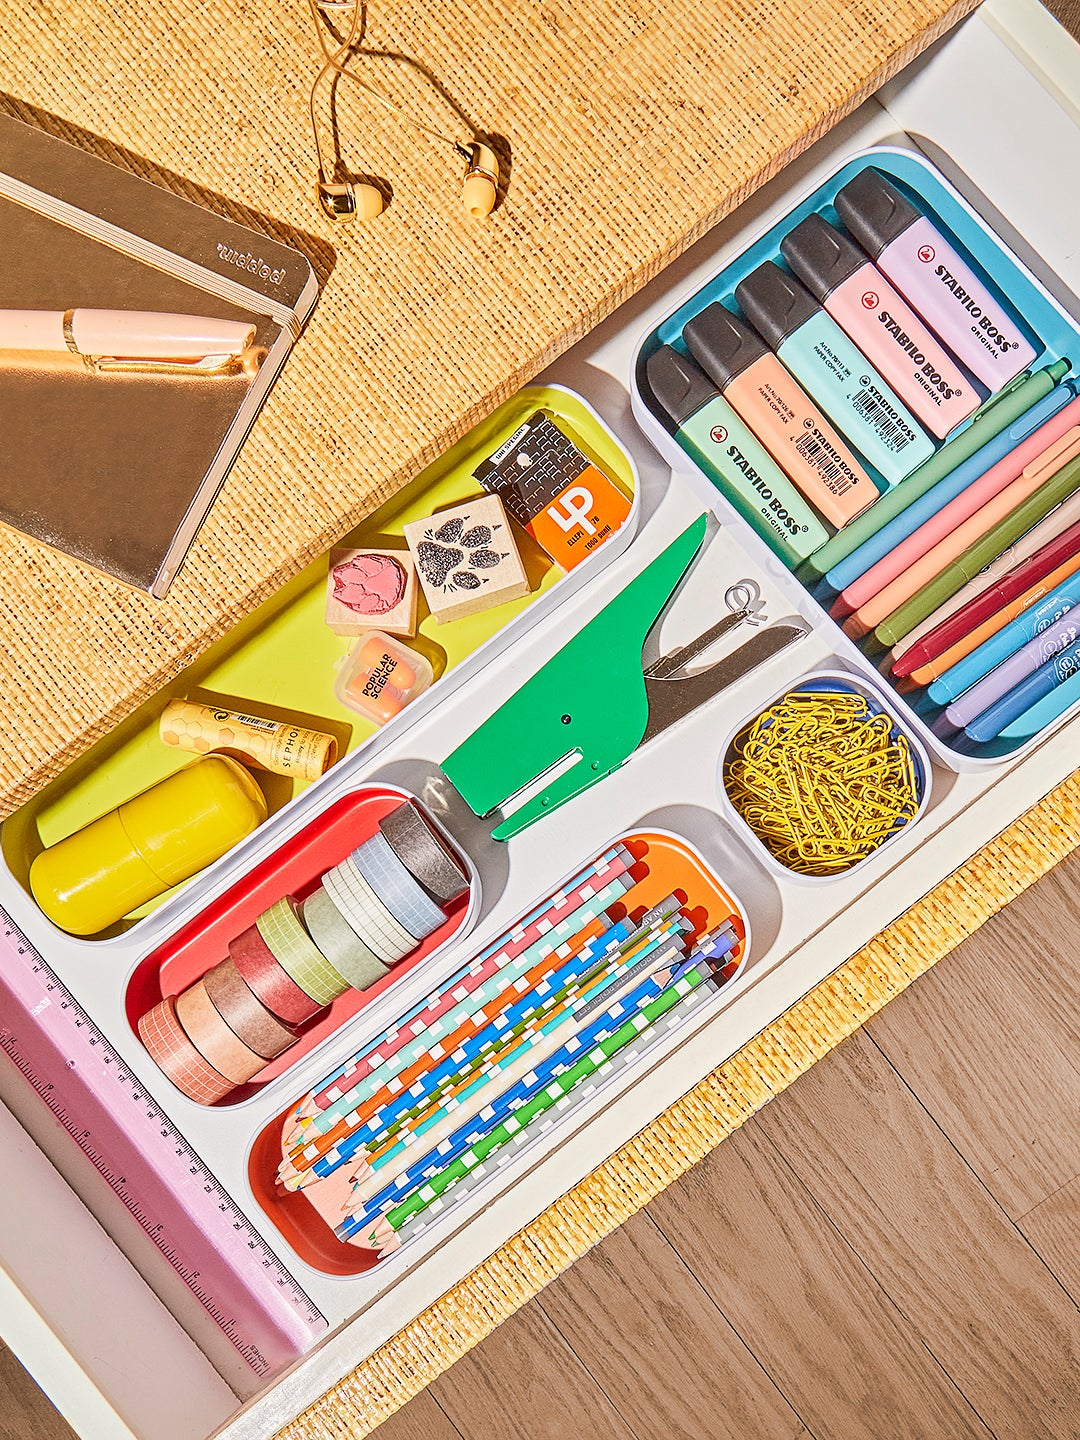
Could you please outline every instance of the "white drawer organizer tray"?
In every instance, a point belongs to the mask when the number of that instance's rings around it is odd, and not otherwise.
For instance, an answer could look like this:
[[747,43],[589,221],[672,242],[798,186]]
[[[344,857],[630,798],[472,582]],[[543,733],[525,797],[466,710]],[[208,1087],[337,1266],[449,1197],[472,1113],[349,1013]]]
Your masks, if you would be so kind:
[[[161,912],[101,947],[68,941],[45,922],[22,887],[5,875],[0,906],[74,993],[112,986],[116,999],[94,1018],[179,1138],[237,1206],[253,1242],[277,1256],[297,1315],[325,1317],[306,1354],[285,1372],[258,1379],[20,1076],[6,1060],[0,1066],[0,1136],[6,1161],[4,1223],[0,1230],[0,1324],[4,1337],[79,1432],[94,1439],[189,1440],[270,1436],[718,1064],[730,1055],[1073,769],[1080,758],[1075,718],[1019,756],[963,773],[935,763],[926,812],[879,856],[828,886],[808,887],[773,874],[722,817],[716,763],[727,735],[785,685],[812,671],[850,668],[857,662],[815,612],[730,526],[715,536],[664,625],[665,649],[692,637],[727,586],[745,578],[757,583],[770,621],[799,610],[812,632],[703,707],[605,781],[500,847],[448,791],[437,764],[706,507],[728,519],[713,487],[668,469],[633,424],[629,396],[636,341],[853,155],[873,145],[921,149],[1075,320],[1080,318],[1080,259],[1071,240],[1080,226],[1080,202],[1061,178],[1080,173],[1080,53],[1033,0],[988,0],[981,10],[867,103],[552,368],[547,378],[582,392],[635,459],[641,478],[640,531],[628,551],[529,631],[529,649],[507,648],[384,745],[341,762],[265,828],[259,844],[300,825],[360,783],[400,787],[422,798],[477,864],[484,902],[475,929],[383,993],[353,1021],[241,1104],[207,1110],[181,1098],[157,1072],[123,1018],[120,995],[140,962],[200,906],[242,874],[243,853],[228,856]],[[267,1221],[247,1183],[247,1155],[257,1133],[298,1096],[554,887],[572,862],[600,852],[614,834],[663,829],[687,839],[744,905],[754,934],[748,964],[733,985],[651,1049],[499,1170],[491,1182],[440,1214],[406,1249],[358,1276],[327,1276],[300,1259]]]

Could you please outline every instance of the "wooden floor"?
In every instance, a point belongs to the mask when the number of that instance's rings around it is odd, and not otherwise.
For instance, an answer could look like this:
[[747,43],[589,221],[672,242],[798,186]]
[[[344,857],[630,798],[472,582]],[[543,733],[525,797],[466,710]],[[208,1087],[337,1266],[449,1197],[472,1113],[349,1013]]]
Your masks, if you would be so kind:
[[[604,1242],[376,1432],[377,1440],[891,1440],[1076,1440],[1080,1432],[1080,852],[1008,907],[637,1216]],[[0,1440],[58,1440],[71,1434],[5,1351],[0,1354]]]

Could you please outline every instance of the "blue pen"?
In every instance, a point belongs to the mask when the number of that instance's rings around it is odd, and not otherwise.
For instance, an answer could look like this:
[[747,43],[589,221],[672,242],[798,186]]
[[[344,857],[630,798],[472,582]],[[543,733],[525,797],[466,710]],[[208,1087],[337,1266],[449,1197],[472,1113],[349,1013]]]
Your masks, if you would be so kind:
[[826,578],[828,585],[839,593],[844,590],[970,485],[1002,460],[1018,445],[1076,397],[1076,390],[1070,382],[1058,386],[1012,425],[990,440],[948,475],[883,526],[828,572]]
[[1074,669],[1072,674],[1054,689],[1002,730],[999,738],[1003,740],[1023,742],[1038,734],[1058,719],[1069,709],[1080,700],[1080,671]]
[[941,706],[957,698],[991,671],[1056,622],[1080,603],[1080,571],[1058,586],[945,672],[930,685],[927,692],[930,699]]
[[[1010,739],[1016,737],[1014,726],[1029,716],[1038,704],[1075,676],[1080,669],[1080,641],[1076,641],[1047,662],[965,726],[965,734],[975,741],[984,742],[1003,736]],[[1020,728],[1023,738],[1030,738],[1041,726],[1029,731],[1024,723]],[[1053,711],[1054,719],[1065,707]]]

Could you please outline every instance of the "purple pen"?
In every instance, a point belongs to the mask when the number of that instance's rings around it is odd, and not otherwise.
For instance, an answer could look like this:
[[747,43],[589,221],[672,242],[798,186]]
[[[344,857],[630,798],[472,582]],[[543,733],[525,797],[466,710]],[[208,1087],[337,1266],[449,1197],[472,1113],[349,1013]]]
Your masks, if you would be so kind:
[[1065,649],[1080,637],[1080,619],[1072,609],[1032,639],[966,691],[946,709],[946,717],[950,723],[962,728],[1043,664]]

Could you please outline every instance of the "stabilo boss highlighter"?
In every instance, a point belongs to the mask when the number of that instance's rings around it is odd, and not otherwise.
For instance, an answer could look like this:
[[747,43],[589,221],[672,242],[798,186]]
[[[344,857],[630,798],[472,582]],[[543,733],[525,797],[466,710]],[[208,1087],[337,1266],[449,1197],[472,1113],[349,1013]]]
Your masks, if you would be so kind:
[[853,242],[817,214],[810,214],[781,241],[781,251],[788,264],[934,436],[941,439],[977,409],[981,398],[976,388],[937,339],[880,271]]
[[908,409],[870,364],[837,323],[814,299],[799,281],[767,260],[736,287],[735,298],[756,331],[767,341],[783,364],[859,452],[891,487],[934,454],[934,444]]
[[665,345],[646,358],[646,380],[652,395],[673,423],[677,441],[774,552],[792,569],[828,538],[828,532],[814,511],[699,367],[689,357]]
[[1031,375],[1019,376],[985,405],[966,427],[942,446],[933,456],[842,531],[834,536],[801,567],[800,575],[808,584],[818,580],[865,542],[889,521],[918,499],[1044,399],[1068,374],[1070,361],[1063,359]]
[[705,308],[684,326],[683,337],[689,352],[815,508],[830,523],[841,528],[876,499],[879,492],[847,446],[795,380],[788,373],[760,338],[718,301]]
[[1004,305],[999,302],[936,225],[924,215],[876,169],[867,168],[847,183],[833,201],[841,221],[879,268],[962,363],[988,389],[995,392],[1033,361],[1036,352]]

